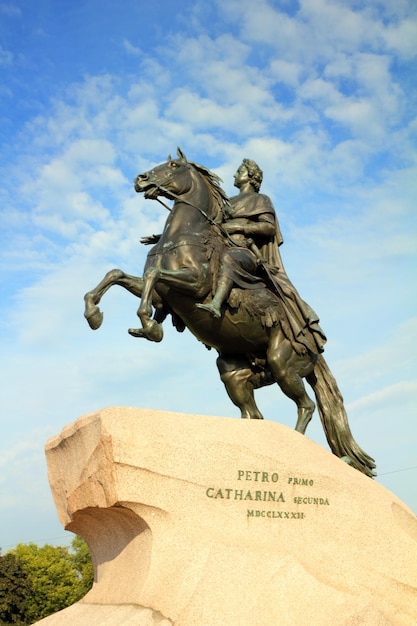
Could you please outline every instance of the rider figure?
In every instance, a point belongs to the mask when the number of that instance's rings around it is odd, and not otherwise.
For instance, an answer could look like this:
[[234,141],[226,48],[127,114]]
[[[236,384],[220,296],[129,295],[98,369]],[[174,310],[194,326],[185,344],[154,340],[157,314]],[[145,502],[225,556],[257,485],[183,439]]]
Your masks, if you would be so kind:
[[213,316],[217,318],[221,317],[221,306],[227,299],[234,284],[239,287],[247,289],[256,289],[265,287],[265,283],[258,273],[258,263],[260,254],[268,265],[276,270],[283,269],[278,247],[283,241],[273,205],[269,197],[259,192],[263,177],[262,171],[254,161],[245,158],[234,176],[234,185],[240,190],[239,194],[231,198],[229,212],[222,226],[236,246],[226,249],[222,256],[216,291],[211,302],[197,306],[208,311]]
[[[234,285],[243,289],[258,289],[267,287],[280,297],[285,313],[286,320],[285,325],[287,337],[316,354],[322,352],[326,338],[318,323],[318,317],[308,304],[303,301],[289,279],[284,269],[278,247],[283,243],[283,239],[273,205],[269,197],[259,192],[263,177],[262,171],[256,163],[249,159],[244,159],[234,176],[234,184],[239,190],[239,194],[231,198],[229,212],[222,226],[235,245],[226,248],[222,255],[216,288],[213,298],[210,302],[196,305],[200,308],[206,310],[215,318],[220,318],[222,304],[226,302]],[[264,271],[260,271],[261,265]]]

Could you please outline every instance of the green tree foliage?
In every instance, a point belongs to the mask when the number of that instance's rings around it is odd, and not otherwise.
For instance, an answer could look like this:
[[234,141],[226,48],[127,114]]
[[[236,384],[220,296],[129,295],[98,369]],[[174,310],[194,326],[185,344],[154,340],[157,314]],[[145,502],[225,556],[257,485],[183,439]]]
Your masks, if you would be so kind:
[[26,616],[28,608],[27,598],[31,592],[31,581],[28,573],[14,554],[9,553],[2,556],[0,553],[0,625],[10,624],[17,625],[26,624]]
[[40,547],[33,543],[27,544],[19,544],[0,559],[0,624],[31,624],[74,603],[83,597],[91,587],[93,580],[93,568],[87,545],[80,537],[75,537],[70,548],[47,545]]
[[40,547],[32,543],[27,545],[19,544],[15,550],[16,557],[30,574],[32,585],[27,617],[34,622],[74,603],[77,599],[78,578],[69,557],[67,548],[47,545]]
[[80,599],[90,590],[94,581],[94,569],[89,550],[85,541],[79,536],[75,536],[71,544],[71,551],[70,556],[73,566],[77,573],[79,583],[78,588],[78,593]]

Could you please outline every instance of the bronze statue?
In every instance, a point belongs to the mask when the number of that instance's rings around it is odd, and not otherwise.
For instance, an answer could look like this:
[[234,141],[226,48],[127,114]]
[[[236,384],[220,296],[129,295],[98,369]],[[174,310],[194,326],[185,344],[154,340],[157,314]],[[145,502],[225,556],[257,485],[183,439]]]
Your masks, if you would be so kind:
[[221,307],[230,294],[233,285],[245,289],[256,289],[268,287],[280,296],[285,318],[280,321],[287,337],[292,340],[296,350],[304,350],[303,345],[314,353],[322,353],[326,338],[318,323],[318,316],[301,298],[285,272],[278,247],[284,242],[272,202],[269,197],[259,193],[263,178],[263,172],[254,161],[245,158],[235,175],[235,185],[241,191],[238,195],[230,198],[223,227],[232,243],[223,250],[216,290],[212,301],[206,304],[197,304],[197,306],[208,311],[215,317],[221,318]]
[[163,337],[162,323],[169,314],[180,333],[186,326],[205,346],[218,350],[217,367],[230,399],[240,409],[242,419],[263,419],[254,399],[254,390],[276,382],[297,407],[296,431],[304,433],[316,407],[305,390],[303,378],[313,387],[325,433],[332,452],[368,476],[374,476],[375,462],[358,445],[351,434],[341,394],[322,354],[325,338],[315,313],[301,298],[285,273],[278,249],[283,240],[270,198],[259,193],[263,173],[253,161],[245,159],[235,176],[235,183],[241,192],[229,201],[216,175],[201,165],[188,161],[179,148],[178,156],[135,178],[135,190],[152,199],[167,198],[174,201],[162,235],[143,239],[145,243],[155,243],[148,254],[143,277],[130,276],[118,269],[109,271],[96,288],[85,295],[85,316],[91,328],[96,329],[101,325],[103,317],[97,305],[106,291],[113,285],[120,285],[141,299],[138,313],[142,327],[128,330],[131,335],[159,342]]

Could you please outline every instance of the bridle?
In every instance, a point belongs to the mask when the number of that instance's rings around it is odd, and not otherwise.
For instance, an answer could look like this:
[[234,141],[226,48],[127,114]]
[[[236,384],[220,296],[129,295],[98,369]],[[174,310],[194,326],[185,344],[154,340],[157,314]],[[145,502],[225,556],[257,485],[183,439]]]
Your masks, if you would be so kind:
[[[221,223],[220,224],[216,222],[202,209],[196,206],[190,202],[179,196],[173,192],[166,189],[160,185],[153,183],[156,188],[173,199],[186,204],[198,211],[209,223],[209,224],[218,229],[221,235],[230,242],[233,246],[237,246],[236,242],[232,239],[227,231],[223,227]],[[158,197],[154,198],[166,209],[170,212],[173,210],[167,205]]]

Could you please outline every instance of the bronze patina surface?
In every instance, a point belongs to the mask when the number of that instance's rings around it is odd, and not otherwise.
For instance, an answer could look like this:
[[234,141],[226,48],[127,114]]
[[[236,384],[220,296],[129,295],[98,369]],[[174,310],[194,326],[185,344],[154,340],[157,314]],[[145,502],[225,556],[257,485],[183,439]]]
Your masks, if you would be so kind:
[[297,407],[296,430],[304,434],[316,406],[307,393],[303,378],[312,386],[325,433],[332,452],[368,476],[374,476],[375,462],[358,445],[352,436],[340,391],[322,355],[325,337],[316,314],[302,299],[285,272],[279,252],[282,236],[271,199],[259,192],[263,173],[254,161],[245,158],[235,175],[235,184],[240,194],[229,199],[220,186],[220,179],[205,167],[192,162],[178,149],[178,156],[135,178],[135,190],[152,199],[167,198],[174,201],[162,234],[143,239],[144,243],[152,243],[142,277],[131,276],[118,269],[110,270],[97,287],[85,295],[85,316],[91,328],[96,329],[102,324],[102,315],[97,305],[106,291],[113,285],[120,285],[141,299],[138,311],[141,327],[128,330],[132,336],[159,342],[163,337],[162,323],[169,314],[179,332],[187,327],[202,343],[218,352],[217,367],[230,399],[240,409],[242,419],[263,419],[254,399],[254,390],[276,382]]

